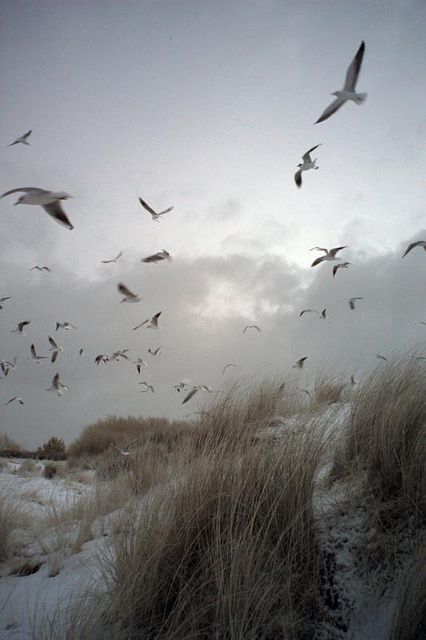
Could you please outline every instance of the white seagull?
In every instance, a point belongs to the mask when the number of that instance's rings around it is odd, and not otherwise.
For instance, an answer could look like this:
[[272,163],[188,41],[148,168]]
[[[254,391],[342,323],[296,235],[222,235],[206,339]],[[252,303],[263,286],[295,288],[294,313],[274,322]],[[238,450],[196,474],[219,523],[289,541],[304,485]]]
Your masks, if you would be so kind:
[[164,249],[154,254],[150,255],[145,258],[141,259],[141,262],[148,263],[156,263],[165,260],[169,261],[173,260],[169,252]]
[[9,404],[15,402],[13,401],[17,401],[20,405],[24,405],[24,399],[23,401],[22,397],[13,397],[5,403],[4,402],[4,406],[6,406]]
[[50,336],[48,336],[48,340],[50,345],[50,351],[52,351],[51,361],[53,364],[56,360],[59,353],[63,351],[63,350],[62,346],[59,346],[54,339]]
[[138,382],[138,384],[143,385],[144,385],[144,388],[140,389],[142,390],[140,391],[144,393],[150,391],[153,393],[155,392],[154,386],[145,381],[141,381],[143,382]]
[[105,364],[109,362],[110,359],[108,355],[102,354],[100,354],[96,356],[94,361],[98,366],[101,362]]
[[307,358],[307,356],[301,358],[293,365],[292,369],[293,368],[303,369],[304,363]]
[[19,322],[17,328],[10,331],[15,333],[18,335],[26,335],[23,330],[24,330],[24,327],[29,325],[32,322],[30,321],[21,321],[23,322]]
[[101,262],[105,264],[112,263],[116,263],[120,258],[122,256],[124,252],[122,251],[120,251],[115,258],[107,260],[102,260]]
[[19,137],[15,139],[16,140],[7,146],[9,147],[18,144],[23,144],[29,146],[31,145],[29,144],[28,139],[32,132],[32,130],[29,130],[29,131],[25,133]]
[[44,210],[49,215],[57,222],[70,230],[74,228],[61,206],[61,199],[62,201],[73,197],[63,191],[55,192],[33,187],[23,187],[10,190],[2,194],[0,199],[8,195],[19,192],[25,192],[15,203],[15,205],[21,204],[34,205],[40,205]]
[[15,369],[17,360],[16,356],[13,362],[1,360],[0,358],[0,367],[5,377],[8,375],[11,370]]
[[348,303],[351,310],[355,310],[355,301],[362,300],[364,299],[361,297],[353,297],[349,299]]
[[320,146],[320,143],[306,152],[302,157],[303,162],[298,164],[298,169],[294,176],[295,183],[299,189],[302,185],[302,172],[312,169],[320,169],[316,164],[317,158],[313,160],[311,159],[310,155],[314,150]]
[[33,359],[39,364],[42,359],[46,359],[49,357],[38,355],[36,352],[35,345],[33,344],[31,344],[30,350],[32,359]]
[[366,99],[367,95],[366,93],[357,93],[355,89],[362,63],[365,49],[365,44],[363,40],[358,50],[347,71],[343,89],[332,93],[336,98],[324,111],[315,123],[316,124],[322,122],[327,119],[339,109],[344,104],[349,100],[353,101],[358,105],[362,104]]
[[402,257],[403,258],[413,249],[418,246],[422,247],[426,252],[426,241],[422,240],[420,240],[415,242],[414,242],[409,245]]
[[168,208],[167,209],[160,212],[157,212],[150,207],[143,199],[139,197],[139,201],[142,206],[147,211],[151,214],[152,218],[152,220],[158,222],[160,217],[161,216],[169,212],[173,209],[173,206]]
[[326,254],[318,258],[311,264],[311,267],[314,267],[324,261],[330,261],[337,260],[336,254],[341,250],[348,247],[346,245],[341,247],[333,248],[329,250],[325,248],[317,247],[310,249],[310,251],[317,250],[324,251]]
[[47,388],[46,391],[54,391],[60,396],[62,395],[63,391],[63,390],[70,391],[70,388],[59,380],[59,373],[56,373],[52,380],[51,387]]
[[195,385],[189,392],[185,397],[183,400],[181,404],[182,405],[188,402],[199,390],[203,390],[209,393],[211,393],[211,388],[206,385]]
[[56,322],[56,327],[55,331],[57,331],[60,329],[62,329],[68,331],[72,329],[76,329],[77,327],[73,324],[69,322],[65,321],[66,322]]
[[134,365],[135,363],[138,374],[140,374],[141,370],[142,367],[146,367],[147,365],[147,364],[142,358],[138,357],[137,359],[133,361],[133,363]]
[[121,301],[123,304],[123,302],[128,303],[136,303],[141,301],[141,299],[138,295],[133,293],[127,286],[120,282],[117,286],[118,290],[121,294],[125,296]]
[[334,278],[339,268],[347,269],[350,265],[352,263],[347,262],[343,262],[333,266],[333,276]]
[[144,321],[136,326],[132,328],[132,330],[136,330],[143,326],[145,326],[145,328],[152,329],[158,329],[158,324],[159,318],[162,313],[162,311],[161,311],[157,313],[150,319],[149,318]]
[[262,332],[260,328],[256,325],[247,325],[243,330],[243,334],[249,329],[255,329],[259,332],[261,333]]
[[159,346],[154,350],[150,348],[148,348],[148,352],[153,356],[159,356],[161,355],[160,351],[162,348],[162,346]]
[[127,456],[132,454],[133,452],[134,454],[134,450],[130,450],[131,446],[138,440],[142,437],[138,436],[130,442],[122,449],[118,447],[113,443],[111,443],[111,446],[119,451],[123,456]]

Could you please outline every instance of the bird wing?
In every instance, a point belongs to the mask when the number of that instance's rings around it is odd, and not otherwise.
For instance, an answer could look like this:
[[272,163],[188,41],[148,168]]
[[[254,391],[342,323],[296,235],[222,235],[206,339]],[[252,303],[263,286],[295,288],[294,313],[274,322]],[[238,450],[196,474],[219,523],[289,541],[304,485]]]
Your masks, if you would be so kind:
[[148,319],[146,320],[132,328],[132,330],[136,330],[141,327],[145,325],[145,324],[150,321]]
[[181,404],[183,405],[184,404],[190,400],[197,392],[199,390],[198,387],[195,387],[187,394]]
[[118,283],[117,287],[120,293],[128,297],[136,297],[136,296],[127,286],[120,282],[121,283]]
[[158,327],[158,322],[159,318],[162,313],[161,311],[152,316],[151,323],[157,327]]
[[300,169],[295,173],[294,178],[295,182],[298,188],[300,188],[302,185],[302,173]]
[[143,199],[139,197],[139,201],[142,206],[152,215],[158,215]]
[[333,267],[333,277],[335,277],[335,276],[337,272],[337,271],[341,265],[339,264],[334,266]]
[[168,208],[167,209],[162,211],[163,212],[160,212],[156,215],[163,215],[171,211],[174,207],[172,206]]
[[350,309],[353,310],[355,309],[355,306],[354,299],[350,299],[349,302]]
[[316,124],[324,121],[330,117],[332,115],[343,105],[345,101],[340,98],[336,98],[323,112],[319,118],[314,124]]
[[56,360],[59,352],[57,351],[59,350],[54,350],[51,357],[51,361],[53,364]]
[[411,243],[406,250],[402,257],[404,257],[414,248],[418,246],[423,244],[423,241],[417,241],[412,243]]
[[316,250],[320,250],[326,252],[324,253],[328,253],[328,250],[325,248],[318,247],[314,247],[309,250],[309,251]]
[[56,350],[59,350],[59,348],[55,340],[50,336],[48,336],[48,340],[50,345]]
[[310,153],[312,152],[321,145],[321,143],[313,147],[305,153],[302,157],[302,158],[305,164],[306,163],[311,162]]
[[33,130],[29,130],[29,131],[25,133],[22,135],[22,139],[26,139],[31,135],[32,131]]
[[365,44],[363,40],[356,54],[348,68],[345,79],[343,90],[346,91],[354,91],[360,70],[364,54],[365,48]]
[[0,196],[0,198],[2,198],[8,195],[19,192],[30,192],[42,194],[43,193],[49,193],[49,192],[45,190],[40,188],[30,187],[22,187],[20,188],[16,188],[8,191],[4,193]]
[[31,353],[33,358],[37,358],[37,356],[34,344],[31,344],[30,349]]
[[56,373],[53,378],[52,381],[52,386],[57,389],[59,388],[59,373]]
[[48,204],[41,205],[45,212],[53,218],[60,224],[71,230],[74,228],[61,206],[61,202],[58,200]]
[[335,248],[330,249],[330,252],[329,252],[332,257],[336,256],[337,252],[345,248],[347,248],[346,244],[345,246],[342,246]]
[[315,267],[316,266],[325,260],[325,258],[326,257],[322,256],[320,257],[319,257],[315,260],[314,261],[311,265],[311,267]]
[[16,397],[11,398],[9,401],[6,402],[4,406],[5,406],[11,403],[12,402],[18,398]]

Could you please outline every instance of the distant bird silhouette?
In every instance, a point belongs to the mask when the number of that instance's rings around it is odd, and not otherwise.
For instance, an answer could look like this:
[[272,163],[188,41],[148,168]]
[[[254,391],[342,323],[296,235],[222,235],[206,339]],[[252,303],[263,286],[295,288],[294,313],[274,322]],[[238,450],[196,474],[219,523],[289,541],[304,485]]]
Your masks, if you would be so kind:
[[39,355],[36,352],[35,345],[33,344],[31,344],[30,350],[32,359],[33,359],[38,363],[36,364],[40,364],[40,361],[44,359],[48,359],[48,357]]
[[136,330],[144,326],[146,327],[144,328],[154,329],[158,329],[158,324],[159,318],[162,313],[161,311],[157,313],[150,319],[147,319],[141,323],[132,328],[132,330]]
[[324,251],[325,255],[321,256],[312,262],[311,267],[314,267],[324,261],[330,261],[337,260],[336,254],[343,249],[348,247],[346,245],[338,247],[329,250],[325,248],[317,247],[310,249],[310,251],[317,250]]
[[310,309],[303,309],[299,314],[299,318],[303,316],[304,314],[309,313],[314,313],[318,315],[319,315],[319,312],[317,310],[308,308]]
[[229,363],[225,365],[222,370],[222,375],[224,375],[227,369],[231,367],[236,367],[238,366],[234,363]]
[[307,358],[307,356],[301,358],[293,365],[292,369],[293,368],[303,369],[304,364]]
[[30,271],[34,270],[43,271],[51,272],[51,269],[49,267],[36,265],[30,269]]
[[16,140],[7,146],[9,147],[18,144],[23,144],[29,146],[31,145],[28,141],[28,139],[32,132],[32,130],[30,130],[27,132],[15,139]]
[[66,385],[61,382],[59,378],[59,373],[56,373],[53,378],[52,380],[51,387],[47,388],[46,391],[52,391],[56,392],[59,396],[61,396],[63,392],[63,390],[68,391],[70,391],[70,388]]
[[153,356],[157,356],[161,355],[160,351],[162,348],[162,346],[159,346],[154,350],[150,348],[148,348],[148,352]]
[[243,330],[243,334],[249,329],[255,329],[259,332],[261,333],[262,332],[260,328],[256,325],[247,325]]
[[361,297],[353,297],[349,299],[348,303],[351,310],[355,310],[355,301],[363,300],[363,298]]
[[56,326],[55,331],[57,331],[60,329],[62,329],[68,331],[72,329],[77,329],[77,327],[73,324],[69,322],[65,321],[66,322],[56,322]]
[[19,403],[20,405],[24,405],[24,401],[22,398],[22,397],[17,396],[12,398],[5,403],[4,402],[4,406],[6,406],[14,402],[15,401]]
[[375,357],[384,361],[388,361],[388,358],[380,354],[374,354],[377,356]]
[[118,290],[121,294],[125,296],[121,301],[123,303],[134,303],[139,302],[142,300],[141,299],[138,295],[133,293],[127,286],[120,282],[117,286]]
[[343,262],[333,266],[333,277],[335,277],[338,270],[341,269],[347,269],[350,265],[352,263],[347,262]]
[[21,321],[23,322],[19,322],[16,329],[11,330],[11,332],[13,332],[17,334],[18,335],[26,335],[23,330],[24,330],[25,326],[27,326],[32,322],[30,321]]
[[402,257],[403,258],[413,249],[418,246],[421,247],[426,251],[426,241],[422,240],[420,240],[415,242],[414,242],[409,245]]
[[169,212],[173,209],[173,206],[168,208],[167,209],[160,212],[157,212],[148,205],[143,199],[139,197],[139,201],[143,208],[151,214],[152,218],[153,221],[158,222],[160,217],[161,216]]
[[101,262],[104,264],[112,263],[116,263],[120,258],[123,254],[125,252],[121,251],[120,251],[115,258],[107,260],[102,260]]
[[170,254],[170,253],[163,249],[163,250],[160,251],[154,254],[148,256],[142,259],[141,258],[141,262],[148,263],[155,263],[166,260],[171,262],[172,258]]

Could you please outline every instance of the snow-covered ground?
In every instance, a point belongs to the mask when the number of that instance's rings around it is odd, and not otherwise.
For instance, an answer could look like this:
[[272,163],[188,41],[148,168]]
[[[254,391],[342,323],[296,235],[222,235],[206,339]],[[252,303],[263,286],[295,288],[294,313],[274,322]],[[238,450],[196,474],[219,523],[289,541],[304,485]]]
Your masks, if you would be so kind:
[[[42,476],[44,462],[37,462],[37,468],[27,473],[21,470],[22,460],[8,459],[3,462],[0,473],[0,492],[8,495],[18,510],[23,525],[14,532],[14,556],[0,567],[0,640],[25,640],[33,637],[35,620],[44,614],[51,618],[64,607],[68,607],[91,583],[99,589],[101,572],[99,557],[120,517],[124,504],[111,504],[101,516],[90,522],[90,527],[82,532],[80,523],[72,518],[54,517],[65,509],[70,513],[79,500],[88,503],[97,490],[93,472],[85,472],[79,477],[68,474],[47,479]],[[380,536],[371,517],[371,508],[356,485],[359,480],[327,482],[327,472],[331,464],[331,448],[325,446],[323,464],[315,492],[314,506],[322,571],[322,592],[323,620],[316,630],[315,640],[387,640],[396,602],[397,578],[409,561],[412,550],[410,538],[412,531],[403,521],[392,540],[393,553],[384,559],[380,554]],[[303,432],[326,441],[335,431],[343,429],[351,407],[350,403],[337,403],[309,412],[305,412],[287,419],[277,418],[258,431],[258,439],[285,446],[286,436]],[[150,499],[146,496],[143,502],[147,505]]]

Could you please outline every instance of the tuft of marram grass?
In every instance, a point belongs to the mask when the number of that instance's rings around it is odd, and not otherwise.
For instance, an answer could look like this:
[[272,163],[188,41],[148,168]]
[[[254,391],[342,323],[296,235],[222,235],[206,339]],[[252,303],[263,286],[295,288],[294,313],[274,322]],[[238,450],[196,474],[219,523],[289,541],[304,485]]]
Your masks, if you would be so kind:
[[346,475],[361,471],[365,472],[370,492],[384,500],[395,499],[409,510],[421,522],[426,518],[426,467],[424,462],[426,458],[426,369],[413,357],[406,357],[387,362],[385,366],[378,367],[359,387],[354,397],[350,416],[347,425],[344,444],[335,455],[335,474]]
[[152,498],[149,509],[145,508],[129,532],[116,538],[109,570],[110,600],[106,615],[129,637],[175,640],[183,638],[227,638],[231,640],[272,639],[279,633],[296,638],[305,627],[314,611],[318,580],[316,546],[312,508],[312,494],[321,453],[318,442],[293,439],[287,450],[278,452],[269,447],[243,446],[240,451],[224,446],[209,452],[205,451],[193,462],[182,479]]
[[419,549],[400,580],[397,604],[392,623],[389,635],[389,640],[423,640],[426,636],[426,543]]

